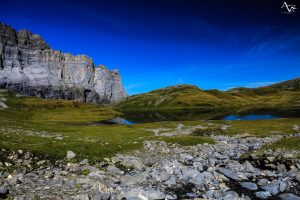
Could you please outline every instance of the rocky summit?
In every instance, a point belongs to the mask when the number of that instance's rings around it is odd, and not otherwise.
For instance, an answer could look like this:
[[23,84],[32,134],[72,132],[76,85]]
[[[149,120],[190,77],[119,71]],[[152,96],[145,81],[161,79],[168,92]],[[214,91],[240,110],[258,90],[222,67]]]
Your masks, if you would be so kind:
[[127,95],[121,83],[121,79],[117,70],[109,70],[103,66],[95,66],[91,58],[85,55],[80,55],[74,56],[68,53],[64,53],[58,50],[54,50],[38,35],[25,30],[16,31],[10,26],[0,23],[0,87],[12,91],[25,95],[36,96],[42,98],[67,99],[93,103],[106,103],[117,102],[125,98]]

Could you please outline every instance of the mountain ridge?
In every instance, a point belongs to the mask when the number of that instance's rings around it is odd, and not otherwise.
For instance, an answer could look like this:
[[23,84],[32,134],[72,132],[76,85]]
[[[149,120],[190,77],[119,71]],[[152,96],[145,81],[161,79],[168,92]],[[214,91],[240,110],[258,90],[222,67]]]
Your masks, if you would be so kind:
[[192,85],[182,84],[154,90],[147,93],[130,96],[114,106],[120,110],[136,110],[159,109],[202,109],[215,110],[235,108],[241,108],[247,106],[257,106],[261,107],[280,106],[296,106],[300,105],[300,91],[297,89],[300,82],[300,78],[295,79],[278,83],[268,86],[253,88],[234,88],[227,91],[221,91],[212,89],[210,90],[202,90],[196,86]]

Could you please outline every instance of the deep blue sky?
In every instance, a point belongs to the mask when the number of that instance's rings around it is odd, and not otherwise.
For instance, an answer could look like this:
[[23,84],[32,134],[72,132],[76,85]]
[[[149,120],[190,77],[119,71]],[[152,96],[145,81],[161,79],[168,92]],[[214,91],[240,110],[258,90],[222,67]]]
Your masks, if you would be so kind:
[[17,29],[25,28],[42,36],[52,48],[75,54],[86,54],[93,58],[96,65],[103,64],[111,69],[118,68],[122,76],[123,83],[128,93],[135,94],[171,85],[184,83],[196,85],[203,89],[210,89],[214,88],[224,90],[237,86],[255,87],[293,78],[300,77],[300,0],[291,0],[286,3],[296,5],[298,9],[294,14],[283,14],[280,8],[284,1],[274,0],[245,0],[241,1],[223,0],[134,0],[79,1],[31,0],[21,1],[1,0],[0,21],[10,25]]

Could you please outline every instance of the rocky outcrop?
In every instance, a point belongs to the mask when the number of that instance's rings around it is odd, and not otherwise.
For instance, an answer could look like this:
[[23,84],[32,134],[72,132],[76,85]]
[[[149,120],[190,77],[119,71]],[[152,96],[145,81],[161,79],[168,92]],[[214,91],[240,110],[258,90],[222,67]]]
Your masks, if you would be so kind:
[[74,56],[68,53],[64,53],[60,51],[51,49],[47,43],[38,35],[25,30],[16,31],[10,26],[0,23],[0,87],[25,95],[36,96],[42,98],[64,99],[77,100],[85,102],[98,103],[106,103],[117,102],[123,99],[127,96],[125,91],[121,83],[121,79],[117,70],[110,71],[105,66],[95,66],[91,58],[84,55],[80,55]]

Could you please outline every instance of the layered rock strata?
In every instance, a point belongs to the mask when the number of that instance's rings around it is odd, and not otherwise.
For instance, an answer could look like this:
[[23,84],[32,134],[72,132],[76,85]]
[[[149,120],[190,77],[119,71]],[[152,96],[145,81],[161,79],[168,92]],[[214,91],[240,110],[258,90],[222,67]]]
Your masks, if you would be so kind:
[[117,70],[109,70],[103,66],[95,66],[91,58],[85,55],[80,55],[74,56],[68,53],[64,53],[60,51],[51,49],[49,45],[38,35],[25,30],[16,31],[10,26],[0,23],[0,87],[6,89],[17,92],[24,95],[36,96],[41,98],[66,99],[94,103],[108,103],[117,102],[125,98],[127,95],[122,85],[120,76]]

